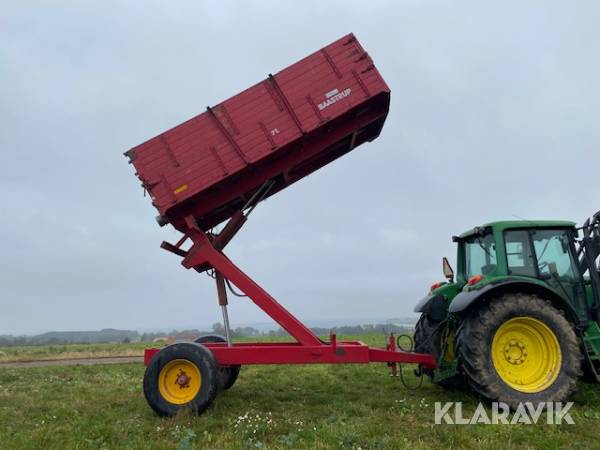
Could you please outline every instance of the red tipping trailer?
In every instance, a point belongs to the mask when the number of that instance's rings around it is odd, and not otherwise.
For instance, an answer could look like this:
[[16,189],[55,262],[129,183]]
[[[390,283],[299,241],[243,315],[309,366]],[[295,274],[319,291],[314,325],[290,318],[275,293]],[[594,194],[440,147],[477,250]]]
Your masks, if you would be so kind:
[[[229,260],[221,251],[240,229],[255,206],[261,201],[380,134],[389,109],[390,91],[371,59],[354,36],[349,34],[224,102],[126,152],[153,204],[159,212],[159,225],[171,224],[184,234],[177,244],[162,243],[161,247],[183,257],[182,265],[200,272],[208,271],[215,278],[227,337],[207,336],[194,343],[180,343],[161,349],[147,349],[145,356],[147,368],[144,380],[144,392],[151,407],[161,415],[171,415],[184,406],[201,413],[213,400],[218,387],[229,388],[235,380],[241,364],[348,363],[387,362],[396,371],[396,363],[411,362],[433,367],[436,361],[429,355],[396,351],[392,335],[387,349],[371,348],[360,342],[338,342],[333,333],[329,342],[323,342]],[[227,289],[232,283],[296,339],[297,343],[232,343],[229,333]],[[227,220],[218,234],[212,228]],[[183,244],[189,239],[193,243],[186,251]]]

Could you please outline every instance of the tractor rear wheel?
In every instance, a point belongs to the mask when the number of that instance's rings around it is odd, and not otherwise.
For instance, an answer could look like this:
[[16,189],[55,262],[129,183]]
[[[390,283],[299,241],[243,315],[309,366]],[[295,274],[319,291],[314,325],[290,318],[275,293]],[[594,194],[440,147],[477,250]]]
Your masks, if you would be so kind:
[[[420,317],[415,326],[414,341],[414,351],[420,353],[432,354],[438,361],[442,351],[442,332],[444,328],[442,322],[433,320],[429,315],[424,313]],[[461,374],[452,377],[437,381],[436,384],[446,388],[459,388],[464,386],[464,380]],[[424,372],[433,380],[433,371],[429,370]],[[421,372],[425,369],[420,368]],[[449,345],[453,345],[452,341]]]
[[148,403],[155,412],[162,416],[173,416],[181,410],[190,409],[195,413],[200,414],[210,406],[217,394],[217,364],[210,350],[196,343],[187,342],[173,344],[164,348],[153,357],[145,371],[143,383],[145,397]]
[[564,315],[551,304],[534,295],[518,293],[511,293],[490,300],[471,313],[461,324],[457,339],[457,349],[459,360],[470,386],[479,394],[489,400],[503,402],[515,409],[521,402],[562,402],[573,393],[581,372],[582,356],[575,331]]
[[[241,367],[239,364],[234,366],[218,366],[217,373],[217,383],[220,390],[229,390],[237,380]],[[197,338],[194,342],[201,344],[204,343],[212,343],[227,342],[225,337],[215,334],[211,335],[207,335]]]

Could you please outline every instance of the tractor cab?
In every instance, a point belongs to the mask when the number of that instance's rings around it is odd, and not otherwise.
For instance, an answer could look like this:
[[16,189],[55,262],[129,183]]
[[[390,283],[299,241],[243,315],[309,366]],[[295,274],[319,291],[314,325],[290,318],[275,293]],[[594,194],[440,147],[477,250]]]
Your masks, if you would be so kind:
[[490,289],[499,284],[506,285],[516,283],[521,286],[529,285],[527,289],[542,292],[562,301],[560,306],[568,308],[580,321],[585,322],[591,318],[590,309],[594,302],[592,298],[588,298],[582,271],[578,258],[577,242],[578,232],[573,222],[557,221],[506,221],[487,224],[453,238],[458,244],[457,258],[458,266],[457,283],[462,285],[463,291],[474,292],[485,288]]

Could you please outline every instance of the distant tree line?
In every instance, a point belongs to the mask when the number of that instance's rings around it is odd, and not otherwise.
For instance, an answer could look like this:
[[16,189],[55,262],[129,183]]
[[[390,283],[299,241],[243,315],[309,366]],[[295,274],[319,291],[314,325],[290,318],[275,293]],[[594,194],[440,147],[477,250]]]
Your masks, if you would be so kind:
[[49,332],[33,336],[22,336],[0,335],[0,346],[15,346],[38,345],[54,345],[80,343],[81,344],[108,343],[114,343],[140,341],[138,331],[126,330],[108,329],[104,329],[99,331],[77,331],[55,332]]
[[[226,335],[223,323],[214,323],[210,331],[204,331],[196,329],[184,330],[173,330],[169,333],[159,332],[145,332],[140,334],[136,331],[128,330],[105,329],[98,331],[84,331],[50,332],[32,336],[24,336],[0,335],[0,346],[60,345],[65,344],[121,343],[136,342],[151,342],[157,339],[173,340],[192,340],[199,336],[210,334]],[[412,333],[412,328],[407,325],[387,324],[371,324],[338,326],[333,328],[315,327],[310,328],[316,335],[328,335],[332,330],[338,334],[355,335],[378,333]],[[280,328],[276,330],[262,331],[249,327],[237,327],[232,330],[232,337],[288,336],[287,332]]]

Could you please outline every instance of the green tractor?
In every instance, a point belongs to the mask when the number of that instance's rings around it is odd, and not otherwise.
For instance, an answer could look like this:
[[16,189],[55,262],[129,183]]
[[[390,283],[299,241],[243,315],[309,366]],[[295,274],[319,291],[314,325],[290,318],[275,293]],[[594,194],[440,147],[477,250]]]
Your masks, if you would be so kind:
[[503,402],[513,407],[522,402],[563,402],[575,389],[578,378],[585,374],[589,379],[600,381],[600,211],[580,227],[565,221],[507,221],[490,223],[473,229],[452,238],[458,244],[456,277],[447,259],[443,258],[443,272],[448,281],[432,284],[429,294],[418,303],[414,311],[422,313],[415,330],[415,351],[436,355],[439,367],[427,373],[434,382],[443,386],[469,386],[478,394],[491,401]]

